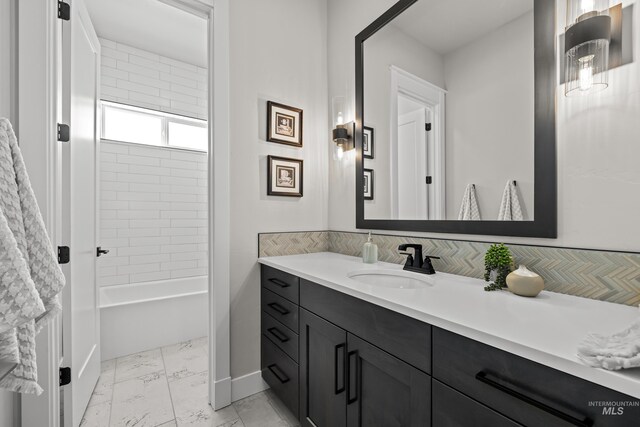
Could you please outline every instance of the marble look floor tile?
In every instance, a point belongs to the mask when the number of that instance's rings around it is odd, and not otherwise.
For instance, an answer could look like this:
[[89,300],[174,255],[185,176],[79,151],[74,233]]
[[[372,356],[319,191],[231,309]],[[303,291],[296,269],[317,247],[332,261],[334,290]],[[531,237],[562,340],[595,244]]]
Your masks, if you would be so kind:
[[241,419],[239,417],[238,419],[231,421],[228,422],[216,427],[245,427]]
[[164,371],[164,365],[160,349],[157,349],[149,351],[143,352],[123,357],[117,359],[115,371],[115,382],[120,382],[152,373],[160,371]]
[[101,375],[110,376],[115,376],[116,363],[116,359],[109,359],[111,360],[102,361],[101,364]]
[[116,382],[114,386],[111,414],[111,426],[142,427],[155,427],[174,420],[174,414],[167,381],[164,372],[157,372],[121,382]]
[[79,427],[109,427],[109,423],[111,407],[111,402],[105,402],[105,403],[88,406],[82,419]]
[[162,354],[164,359],[164,363],[168,379],[170,382],[199,373],[208,371],[208,357],[203,345],[196,341],[190,341],[162,348]]
[[282,419],[271,404],[266,394],[261,392],[236,402],[233,405],[238,413],[245,427],[288,427],[288,423]]
[[281,418],[286,421],[289,426],[294,427],[299,427],[300,423],[289,409],[284,404],[273,392],[270,388],[264,391],[269,401],[276,411]]
[[92,406],[100,404],[107,402],[111,402],[113,392],[114,380],[113,375],[105,375],[101,374],[95,387],[89,402],[87,406]]
[[177,425],[175,420],[173,420],[169,422],[161,425],[157,427],[176,427]]
[[206,426],[208,427],[227,426],[241,427],[243,424],[231,424],[240,418],[233,405],[214,412],[208,402],[208,373],[207,371],[184,378],[170,382],[169,386],[173,403],[178,427],[185,426]]

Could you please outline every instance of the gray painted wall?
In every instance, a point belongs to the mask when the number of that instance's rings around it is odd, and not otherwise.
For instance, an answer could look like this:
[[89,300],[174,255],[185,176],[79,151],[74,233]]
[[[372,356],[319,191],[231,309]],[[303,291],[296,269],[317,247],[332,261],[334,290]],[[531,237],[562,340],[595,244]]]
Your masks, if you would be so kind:
[[508,180],[517,180],[525,219],[533,219],[534,149],[534,88],[533,11],[465,46],[444,56],[445,88],[448,92],[446,98],[446,219],[457,219],[462,198],[467,184],[475,183],[482,220],[497,220],[503,191]]
[[[260,294],[257,239],[257,234],[264,231],[321,230],[327,227],[328,186],[327,175],[330,145],[327,88],[327,7],[326,0],[232,0],[230,7],[230,59],[231,81],[230,91],[231,191],[231,290],[231,372],[233,379],[260,370],[260,309],[259,304]],[[304,148],[298,148],[266,142],[266,100],[272,100],[304,109]],[[293,198],[267,196],[267,154],[304,159],[304,198]]]

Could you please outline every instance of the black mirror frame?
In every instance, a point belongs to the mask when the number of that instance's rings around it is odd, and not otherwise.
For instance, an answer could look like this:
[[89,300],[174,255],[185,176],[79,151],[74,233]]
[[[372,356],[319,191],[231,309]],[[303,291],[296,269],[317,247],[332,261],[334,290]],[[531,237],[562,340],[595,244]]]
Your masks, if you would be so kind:
[[363,182],[364,159],[362,153],[364,98],[364,52],[363,43],[418,0],[400,0],[386,12],[355,37],[356,61],[355,67],[356,77],[356,126],[355,134],[356,156],[356,229],[414,231],[441,233],[553,238],[557,237],[557,170],[556,137],[556,8],[555,0],[534,0],[535,121],[534,177],[534,221],[477,221],[365,219],[365,206]]

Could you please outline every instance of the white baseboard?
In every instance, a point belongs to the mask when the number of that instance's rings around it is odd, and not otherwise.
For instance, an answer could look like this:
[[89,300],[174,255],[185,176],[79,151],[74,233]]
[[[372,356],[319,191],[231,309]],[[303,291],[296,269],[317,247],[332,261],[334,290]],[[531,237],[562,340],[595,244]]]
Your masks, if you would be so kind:
[[262,378],[261,371],[257,371],[231,380],[231,396],[232,402],[236,401],[268,389],[269,387]]
[[221,380],[215,381],[213,385],[213,393],[214,401],[210,402],[210,403],[215,410],[219,410],[228,406],[233,402],[229,401],[231,394],[232,381],[230,377],[228,377]]

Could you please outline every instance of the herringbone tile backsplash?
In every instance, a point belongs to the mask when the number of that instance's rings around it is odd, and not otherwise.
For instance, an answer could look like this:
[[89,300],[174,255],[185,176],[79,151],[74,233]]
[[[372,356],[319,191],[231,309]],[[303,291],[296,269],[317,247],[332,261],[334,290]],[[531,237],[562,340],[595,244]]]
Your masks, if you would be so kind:
[[[545,290],[617,303],[637,306],[640,302],[640,254],[519,245],[508,245],[517,265],[523,264],[543,277],[545,281]],[[404,257],[398,254],[398,245],[406,242],[419,243],[423,245],[425,255],[438,256],[442,259],[432,261],[436,270],[470,277],[484,278],[484,254],[491,243],[419,238],[403,236],[374,235],[374,240],[378,247],[380,261],[396,263],[404,263]],[[276,256],[327,251],[360,257],[363,245],[367,238],[367,234],[328,231],[318,232],[259,234],[259,256]]]

